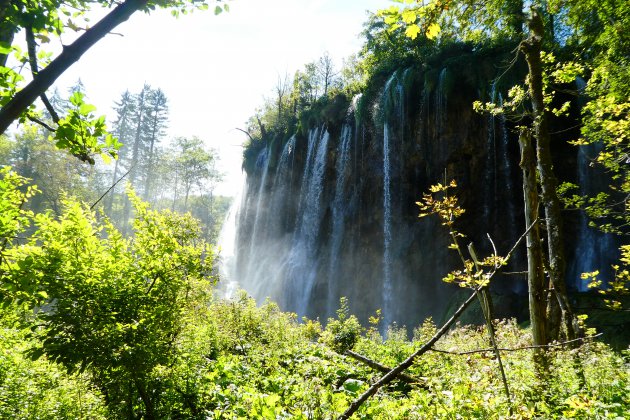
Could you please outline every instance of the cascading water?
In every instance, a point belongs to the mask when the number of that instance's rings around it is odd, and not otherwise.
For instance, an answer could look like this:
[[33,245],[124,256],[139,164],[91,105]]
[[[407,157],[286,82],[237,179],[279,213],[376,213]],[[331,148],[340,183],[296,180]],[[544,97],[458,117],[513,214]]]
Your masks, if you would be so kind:
[[221,297],[227,299],[234,297],[239,287],[237,279],[237,263],[236,242],[237,236],[236,232],[237,226],[238,213],[242,205],[242,201],[247,187],[244,178],[240,183],[241,187],[235,196],[221,228],[218,241],[219,253],[219,273],[222,280],[218,285],[217,294]]
[[[491,209],[496,209],[498,196],[497,191],[497,178],[498,174],[497,167],[497,135],[495,126],[496,118],[494,115],[488,115],[487,120],[487,129],[486,156],[484,180],[484,197],[483,220],[487,226],[497,222],[492,219]],[[493,82],[491,89],[490,100],[494,104],[496,100],[496,87]]]
[[294,134],[287,142],[284,147],[282,153],[278,162],[275,175],[273,179],[273,189],[271,193],[271,198],[268,205],[270,217],[268,217],[267,226],[267,230],[273,238],[282,234],[281,231],[284,227],[286,220],[282,218],[270,216],[276,215],[283,211],[287,206],[290,193],[290,187],[292,184],[292,165],[295,154],[295,149],[296,137]]
[[392,283],[392,257],[391,253],[392,241],[392,221],[391,178],[390,150],[389,137],[389,127],[385,122],[383,132],[383,181],[384,185],[383,202],[383,237],[384,243],[383,266],[384,279],[383,282],[383,317],[386,325],[391,322],[391,316],[393,300],[392,293],[393,286]]
[[324,208],[322,200],[324,174],[326,170],[329,132],[322,128],[322,130],[315,130],[309,134],[309,152],[311,156],[307,156],[307,165],[304,175],[300,197],[300,209],[296,229],[288,259],[287,289],[291,292],[287,305],[301,316],[307,314],[312,290],[316,280],[319,263],[316,253],[318,239]]
[[344,238],[345,228],[345,212],[347,204],[346,186],[350,169],[350,152],[352,141],[352,127],[346,124],[342,127],[341,138],[337,150],[336,173],[335,193],[332,204],[332,230],[330,244],[329,266],[328,273],[328,294],[327,299],[328,303],[328,307],[327,311],[329,316],[333,316],[337,303],[339,299],[338,286],[336,279],[340,264],[341,245]]
[[[569,270],[570,284],[575,284],[577,291],[589,291],[587,282],[581,279],[581,274],[597,270],[601,272],[600,279],[607,281],[612,275],[610,267],[614,262],[619,253],[618,244],[613,235],[603,233],[589,226],[589,220],[584,212],[580,211],[577,229],[577,245],[573,262]],[[600,178],[593,174],[591,165],[601,148],[600,144],[592,144],[584,146],[579,146],[577,165],[578,170],[577,177],[581,195],[592,194],[603,187],[593,180]]]

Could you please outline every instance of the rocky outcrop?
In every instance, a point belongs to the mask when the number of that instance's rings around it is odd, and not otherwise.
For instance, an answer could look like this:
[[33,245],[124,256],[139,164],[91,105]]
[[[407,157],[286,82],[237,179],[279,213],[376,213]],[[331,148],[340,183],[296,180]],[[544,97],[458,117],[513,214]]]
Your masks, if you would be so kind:
[[[502,90],[493,87],[490,73],[484,82],[468,77],[461,56],[456,65],[431,66],[421,65],[396,71],[378,86],[370,86],[372,94],[356,98],[340,118],[315,123],[284,139],[271,142],[258,153],[254,165],[248,165],[247,185],[238,216],[236,277],[240,284],[258,299],[273,298],[282,308],[305,316],[325,318],[333,315],[341,296],[348,296],[352,312],[364,319],[381,309],[384,322],[415,325],[427,316],[441,317],[455,288],[442,282],[442,276],[458,266],[454,251],[449,250],[447,233],[436,218],[418,218],[419,209],[415,204],[431,184],[453,179],[457,180],[459,201],[466,211],[458,226],[482,255],[491,251],[490,236],[501,253],[505,253],[524,229],[517,137],[512,124],[501,117],[490,117],[475,113],[471,107],[474,100],[502,101]],[[495,293],[504,295],[502,315],[516,314],[515,303],[526,290],[526,277],[516,274],[499,277],[493,286]],[[560,139],[557,145],[558,169],[568,181],[577,178],[576,150]],[[519,272],[525,268],[525,251],[521,248],[506,271]],[[563,138],[577,138],[576,131],[566,130]]]

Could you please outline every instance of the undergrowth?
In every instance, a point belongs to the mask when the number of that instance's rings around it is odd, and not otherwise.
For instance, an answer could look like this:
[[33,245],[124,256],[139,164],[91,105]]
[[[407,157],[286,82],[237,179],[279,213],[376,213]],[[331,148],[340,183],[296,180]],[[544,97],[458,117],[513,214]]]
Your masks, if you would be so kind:
[[[258,308],[254,301],[243,294],[231,301],[217,300],[211,303],[208,319],[177,340],[178,356],[174,366],[158,366],[152,374],[162,385],[163,393],[159,410],[163,418],[236,419],[335,419],[382,374],[355,360],[346,353],[347,348],[390,368],[397,365],[435,333],[436,325],[429,319],[415,329],[412,339],[408,339],[406,328],[391,326],[383,338],[378,332],[378,316],[368,328],[361,327],[343,303],[337,317],[324,327],[316,320],[297,321],[296,315],[280,311],[276,304],[268,302]],[[531,350],[505,351],[503,360],[512,394],[512,416],[504,394],[496,360],[491,351],[464,355],[454,354],[490,347],[483,326],[457,326],[434,346],[449,353],[431,351],[418,359],[406,373],[418,382],[394,381],[366,402],[354,417],[363,419],[556,418],[621,419],[630,417],[630,352],[613,352],[607,345],[593,340],[574,350],[558,347],[550,350],[551,376],[544,381],[536,376]],[[102,394],[89,385],[84,375],[68,375],[56,364],[43,358],[34,362],[23,356],[23,352],[34,343],[15,325],[15,319],[5,316],[3,320],[0,360],[0,417],[20,419],[43,418],[109,418]],[[511,320],[496,321],[497,338],[500,348],[519,348],[531,344],[530,333]],[[574,369],[572,352],[576,352],[584,368],[587,384],[581,388]]]

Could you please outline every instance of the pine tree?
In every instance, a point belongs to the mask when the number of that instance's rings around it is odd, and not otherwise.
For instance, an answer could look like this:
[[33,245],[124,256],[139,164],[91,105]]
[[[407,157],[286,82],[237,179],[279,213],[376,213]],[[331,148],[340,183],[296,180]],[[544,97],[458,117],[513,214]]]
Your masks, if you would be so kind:
[[147,100],[148,116],[147,120],[148,136],[148,153],[146,158],[145,167],[144,200],[149,200],[150,197],[155,165],[155,149],[157,144],[164,135],[168,120],[168,101],[166,96],[162,90],[158,89],[149,90]]

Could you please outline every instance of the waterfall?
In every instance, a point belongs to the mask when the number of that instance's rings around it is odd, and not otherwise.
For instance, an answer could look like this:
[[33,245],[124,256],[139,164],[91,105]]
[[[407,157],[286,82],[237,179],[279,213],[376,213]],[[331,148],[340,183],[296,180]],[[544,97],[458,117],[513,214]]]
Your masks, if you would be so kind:
[[[497,223],[496,218],[493,218],[491,209],[496,209],[498,196],[497,185],[497,154],[496,139],[497,135],[495,126],[496,117],[490,113],[487,118],[486,160],[485,164],[484,181],[484,196],[483,221],[489,226]],[[490,102],[494,103],[496,100],[496,86],[493,82],[491,89],[490,96]]]
[[253,227],[249,245],[248,264],[247,263],[246,274],[249,280],[252,276],[252,272],[257,269],[254,264],[257,259],[257,252],[262,240],[260,233],[260,228],[264,223],[265,217],[268,213],[265,204],[265,199],[266,197],[265,190],[269,168],[269,155],[270,153],[268,148],[264,148],[259,154],[257,159],[256,166],[258,169],[262,169],[262,174],[256,197],[256,202]]
[[322,127],[322,131],[318,129],[310,131],[306,165],[304,173],[300,195],[300,208],[296,224],[296,228],[287,262],[288,274],[286,280],[289,284],[286,285],[289,299],[287,305],[301,316],[307,314],[312,291],[316,280],[319,263],[316,253],[318,238],[322,220],[324,207],[322,202],[323,184],[327,161],[327,155],[329,132]]
[[292,184],[292,166],[295,153],[296,136],[294,134],[287,142],[284,147],[276,168],[276,172],[273,179],[273,188],[268,206],[269,212],[267,231],[271,237],[277,237],[282,235],[282,231],[286,226],[286,220],[275,216],[281,212],[285,211],[289,204],[288,201],[290,193],[290,188]]
[[389,136],[389,128],[387,123],[385,123],[383,137],[383,181],[384,185],[383,202],[384,213],[383,218],[383,232],[384,244],[383,267],[384,278],[383,283],[383,314],[385,326],[391,322],[392,302],[393,297],[392,294],[392,266],[391,253],[392,239],[391,178],[390,151]]
[[341,247],[345,231],[345,215],[347,195],[345,194],[347,181],[348,177],[350,157],[350,148],[352,137],[352,127],[346,124],[342,128],[340,141],[337,150],[335,193],[332,204],[332,231],[331,235],[328,276],[328,294],[327,299],[329,316],[333,316],[340,296],[338,296],[338,283],[337,278],[339,275]]
[[[580,274],[600,270],[600,279],[604,280],[604,284],[612,275],[610,267],[614,262],[619,253],[618,244],[613,235],[604,233],[589,226],[589,220],[584,211],[580,211],[577,232],[575,255],[569,271],[569,284],[574,284],[578,291],[589,291],[587,283],[581,279]],[[591,165],[601,148],[601,144],[590,144],[579,147],[577,161],[577,178],[581,195],[592,194],[603,188],[595,180],[602,177],[602,173],[596,174],[596,170],[592,170]]]
[[232,202],[222,225],[218,240],[219,256],[219,275],[220,281],[217,288],[217,295],[222,298],[229,299],[234,297],[239,285],[236,277],[237,259],[236,246],[238,213],[243,204],[244,192],[247,186],[244,179],[240,183],[241,187],[238,191]]

